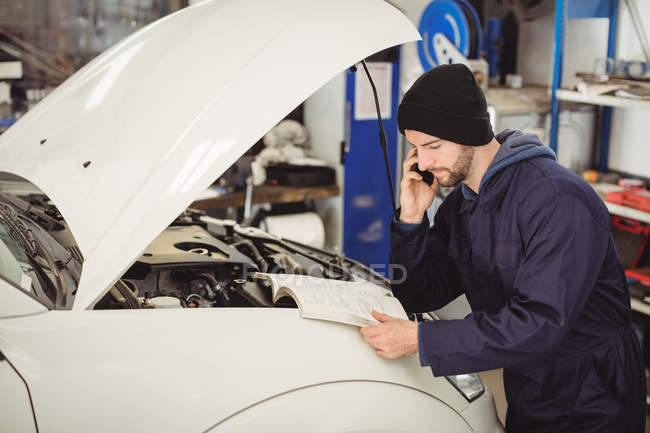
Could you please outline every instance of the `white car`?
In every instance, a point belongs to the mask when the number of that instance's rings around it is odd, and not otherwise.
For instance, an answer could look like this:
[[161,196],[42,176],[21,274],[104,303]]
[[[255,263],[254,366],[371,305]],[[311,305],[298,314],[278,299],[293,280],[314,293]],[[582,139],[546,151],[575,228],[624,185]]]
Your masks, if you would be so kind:
[[417,355],[393,361],[377,357],[354,326],[301,318],[289,302],[272,308],[267,289],[255,281],[243,279],[243,267],[263,270],[275,265],[290,273],[308,267],[331,279],[377,278],[369,269],[343,258],[186,210],[187,206],[280,119],[335,75],[377,51],[420,38],[410,22],[395,8],[380,0],[219,0],[203,2],[161,19],[114,46],[71,77],[0,137],[0,171],[5,179],[0,186],[0,432],[426,432],[502,432],[491,395],[474,375],[438,379],[419,365]]

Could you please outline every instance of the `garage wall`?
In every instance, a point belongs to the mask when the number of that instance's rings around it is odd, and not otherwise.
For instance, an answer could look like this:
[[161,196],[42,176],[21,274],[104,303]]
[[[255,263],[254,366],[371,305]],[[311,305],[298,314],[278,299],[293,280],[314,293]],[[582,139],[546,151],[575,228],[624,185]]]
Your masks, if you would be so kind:
[[313,156],[323,160],[336,169],[337,184],[342,192],[340,196],[317,201],[319,215],[323,218],[325,227],[325,243],[327,247],[338,249],[339,253],[343,251],[343,219],[344,167],[341,163],[341,143],[345,138],[345,74],[341,73],[307,99],[304,105],[304,123],[310,133]]

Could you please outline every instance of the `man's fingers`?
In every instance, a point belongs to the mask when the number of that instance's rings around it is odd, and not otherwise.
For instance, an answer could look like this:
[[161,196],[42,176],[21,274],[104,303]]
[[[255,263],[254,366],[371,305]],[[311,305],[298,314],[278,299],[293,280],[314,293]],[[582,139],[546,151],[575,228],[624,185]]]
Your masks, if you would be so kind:
[[379,342],[375,341],[368,342],[368,343],[373,349],[378,350],[385,351],[389,350],[389,346],[384,343]]
[[416,147],[412,145],[408,152],[406,156],[406,158],[409,158],[416,155]]
[[403,177],[403,181],[413,180],[417,181],[421,181],[422,180],[422,176],[415,172],[411,171],[407,172],[405,172]]
[[403,167],[404,173],[410,171],[411,166],[417,163],[417,156],[411,156],[406,158],[403,163]]
[[390,359],[387,352],[383,350],[377,349],[375,351],[377,355],[383,358],[385,358]]
[[378,335],[365,336],[363,337],[366,342],[371,343],[369,342],[382,343],[386,343],[387,337],[386,339],[386,334],[376,334]]
[[377,320],[381,322],[385,322],[389,317],[388,315],[372,310],[371,313],[373,317]]
[[375,325],[377,326],[370,326],[361,328],[361,332],[365,339],[366,338],[372,338],[383,334],[386,332],[384,328],[380,325]]
[[376,349],[379,348],[385,348],[387,343],[384,335],[381,334],[369,336],[364,334],[363,339],[372,347]]
[[392,322],[400,320],[400,319],[392,317],[386,314],[380,313],[374,310],[373,309],[371,313],[374,318],[380,322]]
[[376,349],[376,354],[381,357],[388,359],[394,359],[398,358],[397,354],[395,352],[386,350]]
[[415,156],[405,160],[403,163],[403,168],[404,172],[406,172],[411,171],[411,167],[415,164],[416,164],[418,160],[417,156]]
[[411,145],[411,146],[408,153],[409,155],[414,154],[416,153],[417,149],[415,145]]

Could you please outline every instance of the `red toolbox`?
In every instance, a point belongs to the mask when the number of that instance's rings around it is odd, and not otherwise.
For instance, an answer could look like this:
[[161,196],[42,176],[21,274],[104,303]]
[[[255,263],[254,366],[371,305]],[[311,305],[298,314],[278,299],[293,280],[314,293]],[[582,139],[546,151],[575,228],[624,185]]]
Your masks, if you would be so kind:
[[648,286],[650,286],[650,267],[641,267],[639,268],[629,269],[625,271],[625,275],[630,278],[640,281],[641,284]]
[[638,188],[625,191],[607,193],[605,199],[609,202],[641,210],[642,211],[650,213],[650,190],[643,188]]

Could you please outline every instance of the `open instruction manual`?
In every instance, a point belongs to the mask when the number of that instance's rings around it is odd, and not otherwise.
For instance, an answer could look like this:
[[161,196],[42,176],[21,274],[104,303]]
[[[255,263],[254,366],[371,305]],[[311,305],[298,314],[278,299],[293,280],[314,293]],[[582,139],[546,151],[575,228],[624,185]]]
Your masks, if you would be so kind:
[[274,274],[256,273],[255,275],[266,279],[272,283],[272,299],[275,304],[282,296],[289,296],[294,299],[299,309],[301,317],[339,322],[359,326],[366,326],[379,324],[371,315],[372,310],[402,319],[407,319],[406,313],[398,299],[392,296],[391,292],[375,284],[365,281],[341,281],[294,274]]

